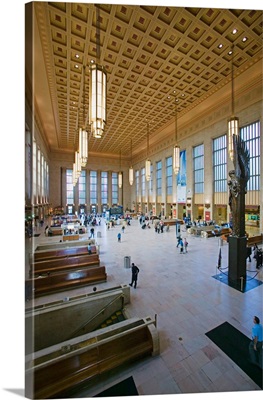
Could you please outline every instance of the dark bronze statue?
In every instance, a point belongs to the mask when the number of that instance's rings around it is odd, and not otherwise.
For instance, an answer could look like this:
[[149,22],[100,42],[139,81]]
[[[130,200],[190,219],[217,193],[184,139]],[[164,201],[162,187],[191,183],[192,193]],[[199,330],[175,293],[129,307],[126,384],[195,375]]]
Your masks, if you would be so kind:
[[230,180],[228,181],[229,189],[229,204],[232,214],[232,221],[233,225],[232,232],[232,236],[240,237],[244,237],[246,233],[245,230],[245,195],[247,192],[247,183],[249,179],[250,175],[249,162],[250,159],[249,152],[244,141],[240,137],[239,135],[233,135],[233,141],[234,157],[233,161],[235,169],[230,171],[229,174]]

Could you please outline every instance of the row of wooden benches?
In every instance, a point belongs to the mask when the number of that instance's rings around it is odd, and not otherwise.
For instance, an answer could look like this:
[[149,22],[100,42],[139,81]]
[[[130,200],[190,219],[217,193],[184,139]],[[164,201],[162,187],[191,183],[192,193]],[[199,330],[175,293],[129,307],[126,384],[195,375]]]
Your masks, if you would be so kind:
[[87,246],[74,247],[54,249],[44,251],[36,252],[32,255],[30,264],[29,279],[26,280],[26,299],[29,299],[51,293],[78,287],[106,281],[107,277],[105,270],[105,266],[101,266],[99,256],[95,245],[91,245],[91,255],[88,251]]
[[89,255],[74,256],[70,257],[46,260],[35,262],[31,264],[30,268],[29,277],[36,277],[40,275],[47,274],[52,274],[57,273],[63,271],[69,271],[77,269],[84,269],[88,268],[92,266],[100,266],[100,260],[98,254],[93,254]]
[[91,254],[89,254],[87,247],[76,247],[40,252],[35,252],[31,258],[29,275],[30,277],[35,276],[42,274],[59,272],[65,270],[70,270],[78,268],[82,268],[91,266],[100,265],[100,261],[99,256],[96,251],[96,246],[92,245],[91,248]]

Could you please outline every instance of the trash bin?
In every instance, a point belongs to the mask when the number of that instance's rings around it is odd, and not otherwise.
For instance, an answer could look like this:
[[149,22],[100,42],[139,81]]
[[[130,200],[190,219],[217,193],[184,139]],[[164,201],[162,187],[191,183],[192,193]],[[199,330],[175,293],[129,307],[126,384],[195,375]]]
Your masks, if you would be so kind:
[[126,268],[130,268],[130,263],[131,265],[130,260],[131,262],[131,257],[129,256],[125,256],[124,259],[124,267]]
[[97,238],[101,238],[101,232],[99,230],[97,233]]

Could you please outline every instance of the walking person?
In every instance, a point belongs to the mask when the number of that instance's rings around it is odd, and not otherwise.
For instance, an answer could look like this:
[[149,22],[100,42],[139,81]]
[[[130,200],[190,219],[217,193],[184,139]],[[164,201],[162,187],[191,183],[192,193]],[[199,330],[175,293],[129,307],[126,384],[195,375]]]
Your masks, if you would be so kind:
[[182,238],[181,238],[179,242],[180,250],[180,254],[183,254],[184,246],[184,244]]
[[178,233],[177,240],[177,247],[176,245],[177,249],[180,244],[181,239],[181,235],[179,234]]
[[132,280],[130,284],[128,284],[132,287],[134,283],[134,287],[136,290],[138,276],[139,270],[139,269],[133,262],[132,265]]
[[188,251],[188,243],[186,238],[184,238],[184,253],[187,253]]
[[89,254],[93,253],[92,252],[91,248],[91,244],[89,243],[87,247],[88,253]]
[[246,251],[246,259],[249,258],[249,262],[251,262],[251,257],[252,251],[250,246],[247,246]]
[[93,226],[90,230],[90,235],[89,239],[91,239],[93,237],[94,239],[94,230]]
[[261,249],[257,249],[256,258],[256,268],[259,269],[262,265],[262,251]]
[[262,326],[260,323],[260,319],[256,316],[254,316],[253,321],[254,324],[252,328],[252,339],[249,345],[249,354],[250,362],[258,366],[262,369]]
[[120,231],[117,235],[118,242],[121,242],[121,234]]

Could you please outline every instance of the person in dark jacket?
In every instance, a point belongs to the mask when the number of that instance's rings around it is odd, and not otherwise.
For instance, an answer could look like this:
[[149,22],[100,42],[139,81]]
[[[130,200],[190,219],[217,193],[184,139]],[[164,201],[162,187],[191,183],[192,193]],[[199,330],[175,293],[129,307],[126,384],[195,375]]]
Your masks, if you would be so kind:
[[134,287],[135,289],[137,285],[137,281],[139,270],[139,269],[133,262],[132,265],[132,280],[130,284],[128,284],[132,287],[134,283]]
[[252,252],[251,247],[247,246],[246,251],[247,249],[246,258],[249,258],[249,262],[251,262],[251,256]]

